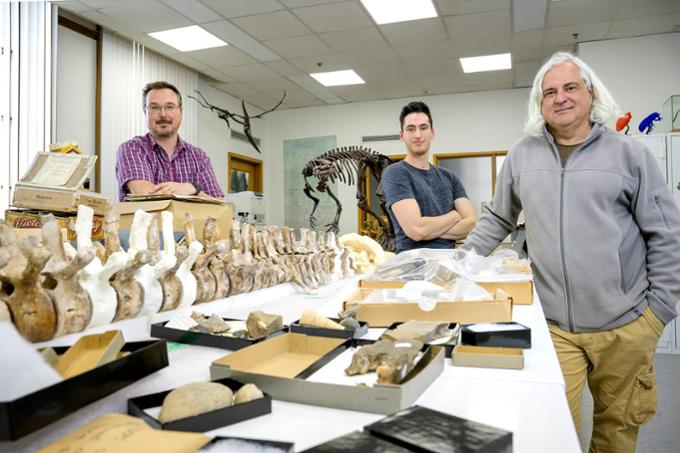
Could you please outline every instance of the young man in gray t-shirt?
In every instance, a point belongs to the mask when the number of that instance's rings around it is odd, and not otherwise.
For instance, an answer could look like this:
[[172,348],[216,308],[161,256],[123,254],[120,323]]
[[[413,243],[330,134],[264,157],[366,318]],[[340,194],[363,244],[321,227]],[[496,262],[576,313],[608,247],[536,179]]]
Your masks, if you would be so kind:
[[446,169],[429,164],[429,151],[431,142],[435,134],[428,106],[422,102],[414,101],[403,107],[400,116],[401,131],[400,138],[406,145],[407,155],[403,161],[390,165],[382,174],[382,187],[395,229],[397,242],[397,252],[418,248],[454,248],[456,240],[465,238],[475,225],[476,219],[476,210],[469,200],[459,179],[451,172]]

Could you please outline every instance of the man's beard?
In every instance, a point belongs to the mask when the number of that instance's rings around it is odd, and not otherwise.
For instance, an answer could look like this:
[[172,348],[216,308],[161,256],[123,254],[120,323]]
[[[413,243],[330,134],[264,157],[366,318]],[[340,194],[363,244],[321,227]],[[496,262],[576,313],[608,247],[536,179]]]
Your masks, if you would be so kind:
[[[156,124],[156,135],[161,138],[166,138],[170,137],[174,134],[175,130],[172,127],[172,123],[170,122],[159,122],[157,123]],[[160,126],[165,126],[163,125],[167,125],[171,126],[167,129],[160,129]]]

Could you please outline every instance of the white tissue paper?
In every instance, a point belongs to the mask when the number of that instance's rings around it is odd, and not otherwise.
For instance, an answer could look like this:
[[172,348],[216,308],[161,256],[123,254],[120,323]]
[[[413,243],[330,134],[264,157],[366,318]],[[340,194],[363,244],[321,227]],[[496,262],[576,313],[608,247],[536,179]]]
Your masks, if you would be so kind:
[[11,401],[28,394],[55,384],[63,380],[56,370],[50,366],[30,343],[20,335],[13,324],[8,321],[2,321],[0,325],[0,337],[2,344],[0,351],[0,391],[0,401]]

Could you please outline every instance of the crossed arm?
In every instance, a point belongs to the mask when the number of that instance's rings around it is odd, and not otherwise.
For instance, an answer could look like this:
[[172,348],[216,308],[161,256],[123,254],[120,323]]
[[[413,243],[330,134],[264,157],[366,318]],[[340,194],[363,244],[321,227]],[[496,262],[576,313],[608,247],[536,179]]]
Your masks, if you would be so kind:
[[477,217],[475,208],[467,198],[459,198],[455,200],[453,209],[444,215],[430,217],[422,216],[418,205],[415,199],[410,198],[395,202],[391,208],[398,222],[408,237],[415,241],[422,241],[440,238],[456,240],[465,238],[474,227]]

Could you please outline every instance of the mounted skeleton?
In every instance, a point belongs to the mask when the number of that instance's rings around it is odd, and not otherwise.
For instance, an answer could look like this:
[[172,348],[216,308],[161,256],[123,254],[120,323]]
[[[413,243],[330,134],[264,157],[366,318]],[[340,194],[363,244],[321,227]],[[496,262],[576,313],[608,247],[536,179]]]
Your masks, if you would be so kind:
[[241,101],[243,114],[238,114],[232,113],[225,109],[213,105],[209,103],[199,90],[195,90],[202,100],[200,100],[190,95],[187,96],[196,101],[203,107],[217,113],[219,118],[223,119],[227,124],[227,126],[231,128],[230,119],[243,126],[243,131],[248,141],[257,151],[261,153],[261,151],[257,145],[255,140],[252,135],[251,130],[251,119],[258,119],[275,110],[282,104],[286,96],[285,90],[280,101],[272,108],[257,115],[251,116],[248,114],[244,100]]
[[[309,218],[311,228],[315,228],[316,220],[314,215],[320,200],[311,193],[316,192],[325,192],[335,201],[337,208],[333,221],[326,225],[328,231],[339,233],[339,221],[342,210],[342,205],[337,197],[329,188],[329,184],[338,181],[354,186],[356,178],[358,207],[376,220],[382,232],[380,239],[381,246],[386,250],[395,251],[395,237],[393,225],[389,216],[382,188],[381,179],[383,170],[393,162],[390,158],[375,151],[361,146],[351,146],[332,149],[309,161],[305,166],[302,171],[305,182],[304,193],[315,203]],[[383,216],[375,212],[370,206],[367,196],[367,188],[365,175],[366,169],[379,182],[375,193],[378,199]],[[308,181],[308,177],[316,177],[318,181],[315,189]]]

